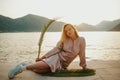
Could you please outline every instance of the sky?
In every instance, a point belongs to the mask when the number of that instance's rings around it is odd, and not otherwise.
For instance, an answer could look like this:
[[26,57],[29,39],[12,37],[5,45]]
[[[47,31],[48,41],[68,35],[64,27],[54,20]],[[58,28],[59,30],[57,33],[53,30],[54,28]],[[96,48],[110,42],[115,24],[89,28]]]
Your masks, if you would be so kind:
[[12,18],[16,18],[24,16],[28,14],[32,14],[41,16],[46,17],[51,19],[55,17],[60,17],[59,21],[63,21],[68,23],[79,24],[84,22],[85,23],[91,24],[93,25],[97,24],[103,20],[113,20],[120,19],[120,0],[0,0],[0,15],[8,16],[8,17]]

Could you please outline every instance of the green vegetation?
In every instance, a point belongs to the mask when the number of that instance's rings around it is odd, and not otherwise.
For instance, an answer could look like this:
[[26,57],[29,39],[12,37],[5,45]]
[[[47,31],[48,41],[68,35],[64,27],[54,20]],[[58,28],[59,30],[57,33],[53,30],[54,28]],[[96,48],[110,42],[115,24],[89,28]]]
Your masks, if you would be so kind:
[[41,48],[44,36],[45,33],[51,24],[57,20],[55,19],[51,20],[50,20],[47,25],[44,25],[40,36],[39,44],[38,57],[39,58],[41,50]]
[[73,69],[67,70],[68,69],[64,70],[48,73],[42,74],[44,76],[59,77],[78,77],[87,76],[91,76],[96,74],[96,71],[93,69],[82,70],[80,69]]

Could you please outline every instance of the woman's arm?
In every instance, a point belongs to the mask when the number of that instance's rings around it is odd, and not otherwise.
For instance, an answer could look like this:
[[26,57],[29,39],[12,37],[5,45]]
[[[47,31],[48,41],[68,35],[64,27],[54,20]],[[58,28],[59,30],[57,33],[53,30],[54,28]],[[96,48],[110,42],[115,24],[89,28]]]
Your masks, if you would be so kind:
[[47,58],[58,53],[59,52],[60,52],[62,47],[60,47],[61,43],[59,41],[56,46],[57,47],[55,47],[48,52],[42,57]]
[[80,40],[80,53],[79,51],[80,64],[78,64],[82,67],[83,67],[84,70],[86,67],[86,60],[85,56],[86,58],[85,54],[86,42],[84,37],[81,37]]

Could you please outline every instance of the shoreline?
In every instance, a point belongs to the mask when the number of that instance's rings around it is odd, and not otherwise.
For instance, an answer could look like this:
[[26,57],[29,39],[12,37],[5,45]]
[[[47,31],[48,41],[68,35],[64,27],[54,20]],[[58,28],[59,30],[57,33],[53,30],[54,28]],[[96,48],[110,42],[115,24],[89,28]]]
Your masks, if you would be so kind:
[[[41,33],[41,31],[16,31],[8,32],[10,31],[6,32],[0,32],[1,33]],[[79,33],[82,32],[120,32],[120,31],[78,31]],[[51,33],[56,32],[61,33],[61,31],[46,31],[49,32],[53,32]]]
[[[87,61],[87,64],[88,68],[94,69],[96,70],[96,74],[92,76],[81,77],[54,77],[42,76],[39,74],[37,74],[31,71],[25,71],[22,73],[18,75],[13,79],[15,80],[57,80],[55,79],[60,80],[68,80],[70,78],[70,80],[81,80],[79,79],[84,80],[120,80],[120,75],[119,77],[120,73],[120,60],[111,60],[107,61],[99,60],[90,60],[92,61]],[[17,61],[16,63],[9,63],[5,62],[7,63],[0,63],[1,68],[0,69],[0,73],[1,71],[0,75],[0,79],[3,80],[9,80],[7,76],[7,75],[9,71],[10,70],[17,65]],[[79,67],[79,62],[72,62],[69,66],[68,68],[71,69],[79,69],[82,67]]]

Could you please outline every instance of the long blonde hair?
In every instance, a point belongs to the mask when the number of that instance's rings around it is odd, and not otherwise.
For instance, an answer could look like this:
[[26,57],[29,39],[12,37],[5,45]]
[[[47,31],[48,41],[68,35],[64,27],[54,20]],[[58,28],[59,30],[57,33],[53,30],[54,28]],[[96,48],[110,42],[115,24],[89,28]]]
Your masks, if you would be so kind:
[[64,24],[62,30],[62,34],[60,40],[61,45],[62,44],[66,41],[67,37],[66,33],[65,32],[65,28],[67,25],[71,25],[74,30],[76,36],[79,37],[78,32],[75,26],[71,24]]

